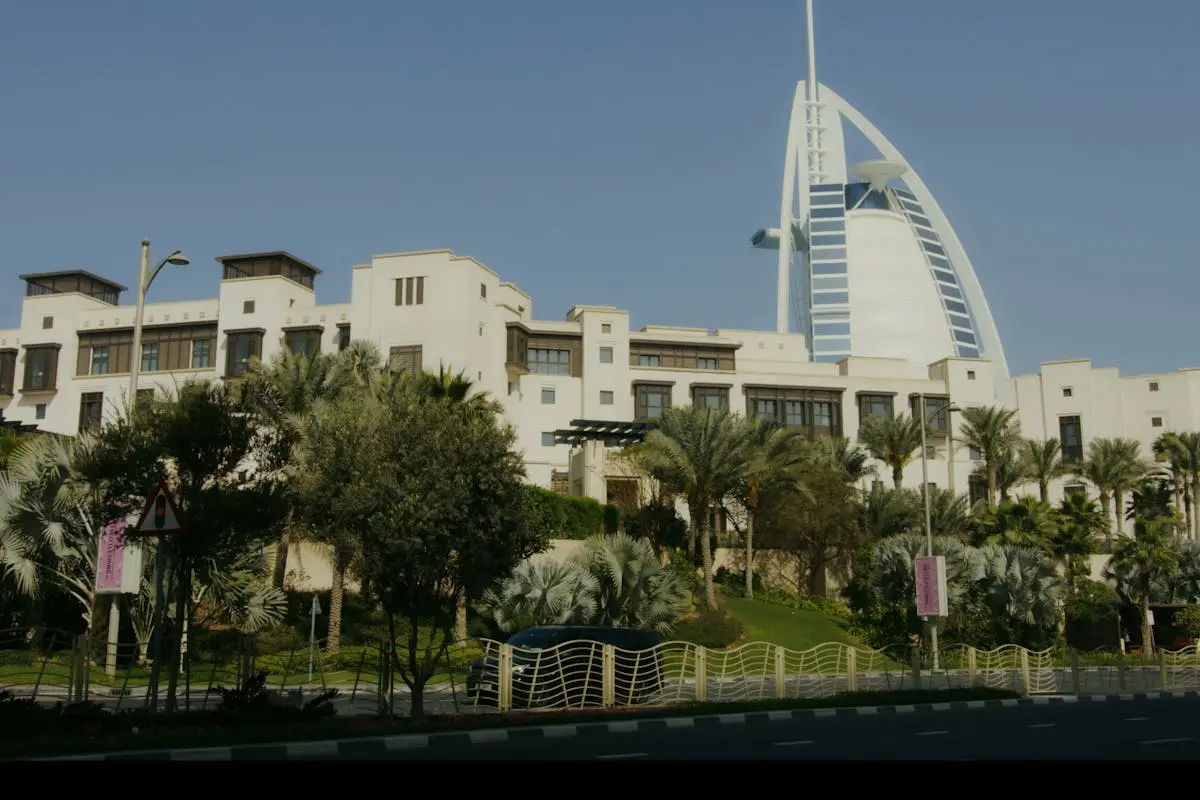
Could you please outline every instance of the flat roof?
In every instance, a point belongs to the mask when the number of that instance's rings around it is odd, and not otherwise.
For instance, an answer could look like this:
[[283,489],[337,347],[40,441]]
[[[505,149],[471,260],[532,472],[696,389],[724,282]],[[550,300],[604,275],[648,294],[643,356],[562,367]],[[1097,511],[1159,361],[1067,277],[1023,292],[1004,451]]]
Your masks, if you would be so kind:
[[74,269],[37,273],[19,274],[18,278],[23,281],[31,281],[41,279],[59,277],[82,276],[105,284],[120,291],[127,291],[128,287],[111,280],[82,269]]
[[311,270],[316,274],[323,274],[321,269],[301,259],[286,251],[267,251],[260,252],[222,256],[218,256],[215,260],[223,265],[228,261],[239,261],[263,258],[278,257],[284,257]]

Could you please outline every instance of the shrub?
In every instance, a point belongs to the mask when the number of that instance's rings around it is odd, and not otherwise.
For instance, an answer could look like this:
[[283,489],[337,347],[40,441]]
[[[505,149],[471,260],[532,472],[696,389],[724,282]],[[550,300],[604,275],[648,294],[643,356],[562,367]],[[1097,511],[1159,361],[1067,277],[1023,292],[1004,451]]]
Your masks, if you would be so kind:
[[565,495],[536,486],[526,486],[526,509],[527,523],[534,532],[547,539],[583,540],[606,531],[606,526],[612,523],[612,514],[616,515],[616,527],[619,527],[619,513],[614,506],[607,506],[591,498]]
[[1120,601],[1115,589],[1106,583],[1085,579],[1078,582],[1074,594],[1068,597],[1065,606],[1066,617],[1073,621],[1085,623],[1098,623],[1117,616]]
[[1174,619],[1174,624],[1185,631],[1190,638],[1194,641],[1200,638],[1200,605],[1192,605],[1183,609],[1177,613]]
[[691,643],[708,648],[719,649],[728,647],[733,644],[741,637],[743,630],[741,622],[731,616],[722,608],[711,610],[704,609],[698,613],[696,618],[684,621],[677,625],[670,639]]

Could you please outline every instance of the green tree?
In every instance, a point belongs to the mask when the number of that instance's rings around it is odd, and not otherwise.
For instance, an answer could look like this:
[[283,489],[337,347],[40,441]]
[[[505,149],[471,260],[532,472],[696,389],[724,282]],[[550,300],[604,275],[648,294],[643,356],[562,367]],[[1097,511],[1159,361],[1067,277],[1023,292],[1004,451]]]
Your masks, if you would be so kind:
[[990,544],[981,549],[984,589],[993,619],[998,629],[998,640],[1039,647],[1048,645],[1057,627],[1059,602],[1063,595],[1064,583],[1052,562],[1040,548]]
[[657,427],[650,431],[639,448],[639,455],[649,467],[651,475],[670,489],[684,496],[687,503],[693,542],[698,540],[702,559],[707,608],[714,609],[716,605],[708,524],[709,512],[720,504],[735,488],[748,460],[748,441],[743,424],[732,413],[688,406],[666,408]]
[[858,435],[859,440],[875,458],[883,462],[891,471],[894,488],[899,489],[903,488],[903,471],[923,445],[920,421],[906,414],[895,415],[879,415],[869,416],[860,423]]
[[1095,550],[1097,536],[1109,529],[1104,514],[1095,502],[1082,493],[1069,493],[1063,497],[1057,510],[1057,529],[1050,538],[1049,547],[1051,554],[1063,562],[1068,583],[1068,588],[1072,595],[1076,594],[1080,581],[1091,576],[1090,557]]
[[[1117,524],[1117,532],[1122,533],[1122,512],[1124,496],[1146,474],[1147,466],[1140,458],[1140,444],[1135,440],[1119,438],[1099,438],[1090,441],[1082,471],[1083,476],[1096,487],[1099,493],[1101,506],[1110,519],[1115,517]],[[1111,534],[1106,534],[1106,547],[1111,550],[1112,543]]]
[[1168,519],[1136,519],[1133,536],[1122,540],[1114,552],[1106,570],[1106,577],[1115,582],[1118,590],[1130,602],[1138,606],[1141,614],[1143,650],[1148,655],[1153,654],[1154,648],[1149,611],[1156,587],[1169,582],[1171,574],[1179,564],[1180,554],[1173,544],[1172,524]]
[[1046,550],[1051,539],[1057,531],[1057,520],[1051,507],[1035,498],[1023,497],[1016,501],[1003,501],[995,508],[990,508],[973,519],[976,536],[976,543],[980,545],[1005,545],[1033,547]]
[[1051,482],[1066,473],[1066,468],[1061,456],[1061,443],[1056,439],[1052,438],[1047,440],[1024,439],[1020,451],[1020,468],[1024,478],[1037,484],[1041,502],[1049,504],[1049,487]]
[[894,535],[920,531],[923,524],[923,510],[919,493],[885,488],[882,482],[874,482],[870,488],[861,494],[861,525],[869,541],[875,541]]
[[595,614],[590,621],[594,624],[609,626],[650,628],[664,633],[669,632],[686,608],[689,595],[675,572],[661,564],[648,540],[638,539],[622,534],[590,537],[575,560],[578,570],[590,578],[596,587]]
[[1200,542],[1200,472],[1200,433],[1164,433],[1154,444],[1155,457],[1165,460],[1181,485],[1185,508],[1185,517],[1189,531],[1195,541]]
[[998,480],[1000,465],[1016,448],[1021,439],[1020,429],[1015,410],[993,406],[989,407],[967,407],[962,412],[963,421],[960,431],[960,445],[979,452],[987,482],[987,501],[989,507],[994,507],[999,488]]
[[856,484],[862,480],[874,477],[877,472],[876,467],[870,463],[870,453],[846,437],[819,437],[816,441],[825,454],[825,458],[828,462],[836,465],[844,474],[844,480],[849,483]]
[[[362,532],[362,574],[365,592],[379,601],[387,617],[391,652],[397,671],[412,693],[412,716],[423,717],[423,688],[437,669],[449,647],[460,597],[473,604],[523,560],[545,548],[547,541],[531,533],[525,521],[524,469],[511,427],[501,425],[494,416],[477,414],[457,404],[431,403],[403,388],[386,398],[374,435],[378,454],[374,463],[363,462],[345,481],[377,484],[378,505]],[[397,643],[405,643],[403,657]]]

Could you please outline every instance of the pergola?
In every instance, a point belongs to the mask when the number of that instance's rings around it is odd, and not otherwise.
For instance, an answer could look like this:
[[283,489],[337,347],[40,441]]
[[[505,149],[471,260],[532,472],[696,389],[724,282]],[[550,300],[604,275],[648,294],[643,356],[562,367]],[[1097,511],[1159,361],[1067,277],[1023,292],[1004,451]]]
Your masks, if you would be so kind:
[[590,441],[603,441],[606,447],[625,447],[642,441],[648,431],[658,426],[654,422],[630,422],[583,420],[572,420],[570,428],[553,431],[556,445],[578,446]]

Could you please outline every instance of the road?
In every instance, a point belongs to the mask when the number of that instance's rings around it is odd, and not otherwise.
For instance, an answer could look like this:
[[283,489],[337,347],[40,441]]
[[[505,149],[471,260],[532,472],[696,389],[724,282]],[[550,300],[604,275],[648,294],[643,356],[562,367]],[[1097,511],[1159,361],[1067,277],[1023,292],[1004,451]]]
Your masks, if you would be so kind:
[[[361,759],[414,760],[601,760],[624,761],[655,760],[749,760],[928,759],[940,760],[1053,759],[1200,759],[1200,699],[1161,699],[955,711],[899,713],[882,708],[877,715],[844,715],[799,720],[726,722],[716,719],[699,720],[688,728],[682,720],[642,723],[635,732],[621,733],[577,728],[574,735],[546,739],[529,731],[512,730],[507,741],[470,743],[431,739],[427,747],[387,752],[363,752]],[[356,756],[340,755],[312,760],[357,760]]]

